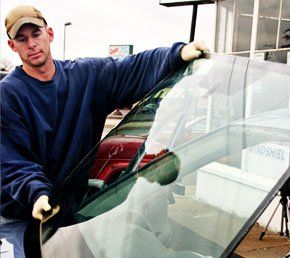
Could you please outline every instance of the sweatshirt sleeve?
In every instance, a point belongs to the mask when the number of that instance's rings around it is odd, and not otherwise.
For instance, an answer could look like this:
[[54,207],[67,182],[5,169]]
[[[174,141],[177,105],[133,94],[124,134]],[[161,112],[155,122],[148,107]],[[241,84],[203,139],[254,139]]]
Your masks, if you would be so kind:
[[25,209],[32,209],[34,202],[42,195],[46,195],[51,196],[51,192],[52,186],[42,171],[42,167],[36,155],[32,151],[32,143],[30,141],[30,137],[21,118],[17,113],[6,106],[1,104],[1,182],[2,198],[9,196],[16,201]]
[[107,91],[107,98],[106,100],[109,105],[109,113],[116,108],[123,107],[134,103],[142,98],[151,90],[163,79],[168,75],[187,63],[188,62],[183,61],[180,55],[180,51],[184,44],[185,43],[176,43],[170,48],[158,48],[151,50],[145,51],[135,55],[128,56],[123,59],[117,59],[115,60],[111,58],[107,60],[99,76],[98,85],[104,87],[101,91]]

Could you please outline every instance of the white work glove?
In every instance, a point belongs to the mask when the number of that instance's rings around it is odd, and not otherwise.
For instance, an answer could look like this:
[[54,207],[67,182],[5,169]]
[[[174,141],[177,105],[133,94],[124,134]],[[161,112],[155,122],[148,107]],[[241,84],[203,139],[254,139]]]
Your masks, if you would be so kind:
[[181,53],[181,58],[185,61],[191,61],[200,57],[203,51],[209,51],[209,49],[203,41],[193,41],[188,44],[184,45],[181,50],[180,55]]
[[52,208],[49,203],[49,199],[48,196],[44,195],[41,195],[36,201],[33,206],[32,214],[33,218],[41,220],[42,223],[46,222],[46,221],[57,213],[59,212],[60,208],[57,204],[56,207]]

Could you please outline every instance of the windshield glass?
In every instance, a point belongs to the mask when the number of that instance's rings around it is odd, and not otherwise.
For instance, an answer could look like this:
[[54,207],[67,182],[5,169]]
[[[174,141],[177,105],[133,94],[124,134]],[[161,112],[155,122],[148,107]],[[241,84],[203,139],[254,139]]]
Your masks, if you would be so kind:
[[[265,207],[266,203],[290,175],[289,165],[290,149],[290,113],[289,109],[290,83],[289,67],[274,64],[256,63],[242,58],[214,55],[208,60],[198,60],[167,80],[177,84],[166,85],[166,81],[152,93],[148,95],[104,141],[109,142],[111,136],[131,134],[139,136],[146,135],[146,139],[122,177],[102,191],[89,189],[81,209],[75,214],[76,224],[68,227],[61,228],[49,239],[44,238],[43,253],[50,257],[100,257],[228,257],[231,244],[244,236],[250,226],[249,219],[253,222]],[[140,162],[152,153],[157,155],[147,163]],[[142,120],[142,113],[139,109],[143,110],[146,119]],[[143,132],[137,128],[145,124]],[[64,241],[68,246],[63,249]]]

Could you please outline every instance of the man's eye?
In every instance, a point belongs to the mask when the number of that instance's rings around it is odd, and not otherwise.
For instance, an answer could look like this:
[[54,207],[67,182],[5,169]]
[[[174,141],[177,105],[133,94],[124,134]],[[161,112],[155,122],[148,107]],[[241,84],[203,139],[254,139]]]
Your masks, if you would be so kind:
[[41,34],[41,32],[35,32],[34,34],[33,32],[33,37],[39,37]]
[[16,41],[20,43],[24,43],[25,42],[25,38],[23,37],[19,37],[15,39]]

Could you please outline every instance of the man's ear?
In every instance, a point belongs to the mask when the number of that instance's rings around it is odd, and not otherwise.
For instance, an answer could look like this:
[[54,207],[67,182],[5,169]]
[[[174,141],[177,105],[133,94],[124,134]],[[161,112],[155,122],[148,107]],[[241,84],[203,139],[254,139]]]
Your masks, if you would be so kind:
[[49,42],[51,43],[53,41],[54,37],[54,32],[52,28],[50,26],[49,28],[48,26],[47,31],[49,38]]
[[15,52],[17,52],[17,51],[15,47],[14,41],[11,39],[9,39],[8,42],[9,47]]

